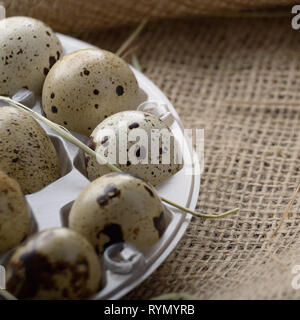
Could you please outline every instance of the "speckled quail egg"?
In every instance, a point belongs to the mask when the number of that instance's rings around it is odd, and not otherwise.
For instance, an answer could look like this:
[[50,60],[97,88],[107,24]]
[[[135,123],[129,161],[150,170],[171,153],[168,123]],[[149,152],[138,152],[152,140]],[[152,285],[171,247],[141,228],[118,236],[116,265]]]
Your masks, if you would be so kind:
[[92,244],[99,255],[111,244],[121,242],[127,242],[131,243],[140,249],[146,248],[156,243],[162,235],[166,227],[166,218],[163,205],[154,188],[143,180],[127,173],[111,173],[95,180],[84,189],[75,201],[71,209],[69,217],[69,227],[85,236]]
[[[88,144],[92,149],[106,158],[109,163],[115,164],[123,171],[131,173],[144,179],[153,185],[159,184],[177,172],[182,168],[179,157],[180,153],[176,152],[175,144],[175,140],[170,129],[159,118],[152,114],[140,111],[125,111],[113,115],[106,119],[95,128],[90,137]],[[88,179],[93,180],[109,172],[108,168],[89,155],[85,155],[85,159]],[[155,139],[155,132],[161,132],[161,139]],[[144,139],[135,137],[141,133],[146,133]],[[114,155],[119,155],[121,152],[124,156],[122,158]],[[165,154],[166,160],[163,159]]]
[[62,47],[60,41],[50,28],[42,22],[33,18],[23,17],[10,17],[0,21],[0,76],[0,94],[11,96],[22,88],[26,88],[38,94],[41,93],[43,83],[47,74],[56,61],[62,56]]
[[24,112],[11,107],[0,107],[0,170],[2,170],[10,176],[18,181],[24,194],[34,193],[59,178],[60,174],[59,159],[53,144],[48,136],[38,122]]
[[7,290],[20,299],[82,299],[87,298],[96,293],[100,286],[101,274],[100,263],[96,254],[90,243],[82,236],[76,232],[66,228],[54,228],[42,232],[30,237],[26,243],[18,248],[6,264],[6,273],[7,277],[6,286]]
[[7,176],[4,172],[0,171],[0,254],[4,253],[11,249],[18,244],[27,236],[30,231],[31,221],[31,216],[27,205],[25,201],[24,196],[18,183],[13,179]]
[[70,130],[86,135],[89,135],[98,124],[107,117],[120,111],[137,109],[136,108],[139,103],[139,89],[136,78],[130,68],[121,58],[110,52],[98,49],[86,49],[79,50],[67,55],[54,66],[49,73],[44,83],[42,99],[44,112],[49,119],[61,125],[65,126]]

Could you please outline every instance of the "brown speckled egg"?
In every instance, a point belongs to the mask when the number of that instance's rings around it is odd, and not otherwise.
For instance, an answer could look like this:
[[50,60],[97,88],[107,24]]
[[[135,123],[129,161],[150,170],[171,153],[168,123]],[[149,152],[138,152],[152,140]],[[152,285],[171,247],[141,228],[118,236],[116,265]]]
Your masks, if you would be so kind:
[[166,227],[166,219],[162,203],[154,188],[143,180],[126,173],[110,173],[94,181],[85,188],[75,201],[71,209],[69,219],[69,227],[85,236],[92,244],[98,254],[102,254],[105,248],[114,243],[123,242],[128,242],[134,244],[138,249],[143,249],[155,244],[161,237]]
[[[157,185],[165,180],[177,172],[182,168],[182,164],[178,163],[176,153],[174,150],[174,138],[170,129],[159,118],[152,114],[140,111],[124,111],[111,116],[98,125],[92,133],[89,140],[88,145],[99,154],[106,156],[109,162],[116,165],[123,171],[133,174],[144,179],[153,185]],[[95,159],[89,155],[85,155],[87,174],[89,179],[93,180],[111,171],[104,165],[99,164]],[[126,162],[119,158],[114,156],[114,149],[119,155],[119,147],[124,147],[124,141],[119,144],[120,134],[124,132],[125,128],[128,134],[123,134],[121,138],[127,140],[127,149],[124,150],[126,158]],[[146,134],[146,143],[137,143],[138,138],[134,138],[134,141],[129,141],[130,133],[134,134],[138,129],[142,129]],[[155,141],[151,135],[152,129],[157,130],[162,130],[162,140],[167,142],[163,145],[157,140]],[[170,154],[166,162],[162,159],[164,154]],[[109,149],[109,144],[113,144],[113,149]],[[170,141],[166,138],[170,135]],[[151,160],[155,159],[156,164]],[[147,150],[147,143],[148,145],[148,153]]]
[[48,136],[38,122],[24,112],[11,107],[0,107],[0,169],[18,181],[24,194],[36,192],[54,181],[60,177],[59,159],[53,144]]
[[3,254],[17,245],[27,236],[30,230],[31,222],[31,216],[29,210],[25,201],[24,196],[18,183],[13,179],[7,176],[4,172],[0,171],[0,254]]
[[136,78],[127,64],[120,58],[114,54],[104,50],[96,49],[79,50],[67,55],[52,68],[47,77],[44,84],[42,97],[43,103],[43,109],[47,117],[51,120],[66,127],[71,130],[88,136],[98,124],[107,117],[120,111],[137,109],[139,97],[139,90]]
[[61,57],[63,51],[60,41],[50,28],[42,22],[32,18],[24,17],[10,17],[0,21],[0,94],[11,96],[22,88],[29,89],[37,94],[41,93],[43,83],[47,74],[56,61]]
[[57,228],[47,230],[30,237],[26,243],[18,248],[6,264],[6,273],[7,277],[6,286],[7,290],[20,299],[82,299],[87,298],[96,293],[100,286],[101,272],[99,260],[91,244],[83,237],[79,234],[67,228]]

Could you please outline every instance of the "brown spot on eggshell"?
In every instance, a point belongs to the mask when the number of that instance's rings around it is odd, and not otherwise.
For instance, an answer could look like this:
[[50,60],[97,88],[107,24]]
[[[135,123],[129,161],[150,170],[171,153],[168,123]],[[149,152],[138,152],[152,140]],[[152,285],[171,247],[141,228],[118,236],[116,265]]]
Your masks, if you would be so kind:
[[85,68],[84,69],[83,73],[87,76],[90,74],[90,71]]
[[129,129],[132,129],[140,127],[138,126],[140,125],[136,122],[133,123],[129,125]]
[[108,204],[109,199],[106,195],[102,195],[97,198],[97,202],[100,206],[104,206]]
[[120,85],[116,87],[116,92],[118,96],[120,96],[124,94],[124,88]]
[[114,184],[109,184],[105,187],[104,192],[104,194],[99,196],[97,199],[97,201],[100,206],[104,206],[108,204],[110,199],[112,199],[120,196],[121,192]]
[[158,232],[160,238],[162,236],[166,228],[166,224],[164,212],[162,212],[159,217],[157,217],[153,218],[153,223],[155,227]]
[[102,146],[103,144],[104,146],[109,139],[109,137],[108,136],[104,136],[101,142]]
[[154,195],[152,191],[148,186],[144,185],[145,190],[149,193],[151,197],[154,197]]
[[56,58],[54,56],[50,56],[49,59],[49,69],[51,69],[56,62]]

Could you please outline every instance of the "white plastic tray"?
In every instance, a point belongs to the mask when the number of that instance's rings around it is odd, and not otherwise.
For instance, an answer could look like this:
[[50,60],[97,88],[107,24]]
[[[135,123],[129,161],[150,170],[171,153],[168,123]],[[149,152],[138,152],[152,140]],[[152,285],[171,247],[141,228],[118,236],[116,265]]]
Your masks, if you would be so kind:
[[[40,123],[52,139],[60,158],[62,177],[38,192],[25,196],[34,216],[36,224],[35,231],[39,231],[50,228],[64,226],[66,225],[66,219],[72,203],[83,189],[89,184],[89,180],[82,174],[74,161],[79,152],[78,148],[71,144],[64,141],[45,125]],[[191,215],[180,212],[176,209],[170,206],[166,206],[166,211],[168,211],[169,223],[167,228],[162,237],[157,244],[145,252],[143,252],[145,265],[128,274],[119,274],[107,269],[103,270],[104,279],[102,289],[91,299],[119,299],[138,285],[155,271],[167,257],[175,247],[183,235],[191,219]],[[184,169],[182,170],[162,184],[156,188],[159,194],[190,209],[195,209],[200,188],[200,175],[187,175]],[[171,129],[175,137],[179,139],[183,136],[182,127],[179,117],[172,105],[162,92],[146,77],[138,71],[132,68],[138,81],[140,88],[148,95],[147,100],[151,101],[155,100],[167,104],[168,108],[171,112],[176,121],[172,124]],[[86,48],[93,48],[92,45],[64,35],[58,34],[66,54],[76,50]],[[195,172],[199,172],[199,162],[196,154],[192,149],[183,155],[184,163],[192,163]],[[39,101],[34,108],[35,111],[41,112]],[[0,263],[6,260],[8,255],[0,257]],[[86,137],[75,134],[83,141]]]

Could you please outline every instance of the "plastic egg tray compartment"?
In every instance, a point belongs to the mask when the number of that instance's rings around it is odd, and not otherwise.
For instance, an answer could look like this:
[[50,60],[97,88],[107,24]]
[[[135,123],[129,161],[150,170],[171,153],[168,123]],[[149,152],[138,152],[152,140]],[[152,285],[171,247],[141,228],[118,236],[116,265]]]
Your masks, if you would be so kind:
[[[177,244],[184,233],[192,216],[170,206],[165,206],[167,228],[158,242],[153,246],[142,252],[127,243],[115,244],[106,249],[101,259],[103,280],[102,286],[99,291],[92,299],[119,299],[147,278],[167,257]],[[26,195],[26,199],[32,213],[32,227],[31,234],[51,228],[68,226],[68,215],[73,202],[85,187],[90,183],[85,174],[85,167],[81,152],[76,146],[64,140],[44,124],[39,122],[52,140],[60,161],[61,177],[57,180],[36,193]],[[187,175],[183,169],[156,188],[159,194],[183,206],[194,209],[196,205],[200,187],[200,177],[192,174]],[[183,136],[182,128],[179,117],[172,105],[159,89],[148,79],[137,70],[132,69],[138,81],[140,88],[146,93],[145,98],[149,101],[158,101],[157,107],[161,103],[165,105],[175,121],[170,127],[174,136],[179,139]],[[64,47],[65,54],[83,48],[94,47],[86,43],[63,35],[58,35]],[[183,155],[184,163],[192,164],[195,172],[199,172],[199,164],[197,156],[193,149]],[[14,248],[0,257],[0,264],[4,264],[14,250]],[[81,141],[86,142],[88,137],[73,133]],[[39,100],[33,109],[41,114]]]

